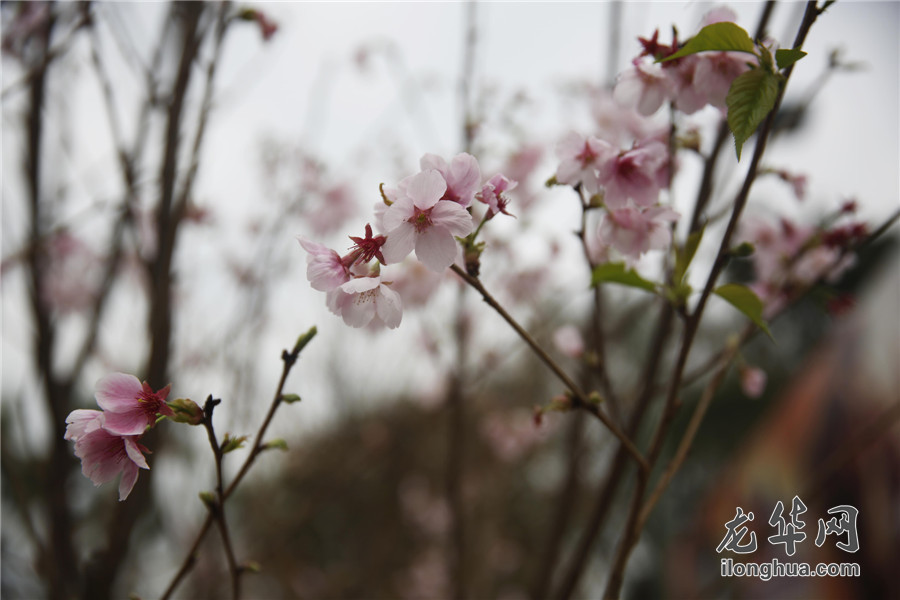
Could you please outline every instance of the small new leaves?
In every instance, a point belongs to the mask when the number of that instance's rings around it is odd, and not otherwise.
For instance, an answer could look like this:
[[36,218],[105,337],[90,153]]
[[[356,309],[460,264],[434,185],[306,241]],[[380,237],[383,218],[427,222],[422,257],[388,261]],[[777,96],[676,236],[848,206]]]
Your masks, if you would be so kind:
[[273,449],[277,449],[287,451],[288,448],[286,440],[280,438],[276,438],[264,444],[262,448],[266,450]]
[[293,354],[296,355],[300,353],[310,341],[314,338],[317,333],[317,329],[314,325],[306,332],[298,337],[298,338],[293,349]]
[[715,289],[714,293],[728,302],[746,316],[769,336],[774,341],[773,337],[767,323],[763,318],[763,303],[753,291],[743,285],[731,283],[733,284],[725,284]]
[[744,143],[756,130],[759,125],[774,108],[783,76],[763,68],[754,68],[737,77],[732,84],[726,99],[726,104],[728,109],[727,121],[734,138],[737,157],[740,161],[741,150]]
[[751,243],[745,241],[729,250],[729,255],[738,258],[745,258],[753,255],[755,251],[755,246]]
[[705,226],[700,229],[690,234],[685,244],[682,248],[675,247],[675,264],[673,274],[673,281],[677,284],[682,283],[684,279],[698,247],[702,239],[705,230]]
[[217,504],[217,498],[215,493],[210,491],[203,491],[198,494],[201,500],[207,508],[211,510],[215,508]]
[[643,278],[632,269],[627,269],[623,263],[605,263],[594,268],[592,273],[591,286],[596,286],[602,283],[615,283],[645,290],[651,292],[656,292],[656,284]]
[[248,436],[232,437],[230,433],[226,433],[221,445],[222,455],[242,447],[246,441]]
[[281,398],[282,401],[288,404],[290,404],[301,401],[301,397],[296,394],[283,394]]
[[799,49],[778,49],[775,53],[775,57],[776,63],[779,69],[785,69],[801,59],[807,55],[807,53]]
[[661,62],[673,60],[686,56],[706,51],[735,51],[756,54],[754,44],[748,33],[736,24],[729,22],[719,22],[704,27],[693,37],[685,43],[683,47],[673,54],[665,58]]

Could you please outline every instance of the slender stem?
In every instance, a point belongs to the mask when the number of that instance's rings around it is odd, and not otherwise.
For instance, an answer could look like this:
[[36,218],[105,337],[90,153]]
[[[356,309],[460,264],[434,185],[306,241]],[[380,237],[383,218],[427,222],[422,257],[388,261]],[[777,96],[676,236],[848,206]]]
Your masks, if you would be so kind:
[[[603,328],[604,303],[603,288],[599,285],[593,287],[593,305],[591,313],[591,346],[596,354],[597,362],[596,370],[604,397],[609,401],[610,410],[617,422],[622,423],[622,415],[619,401],[612,384],[608,369],[606,353],[606,340]],[[579,197],[582,209],[580,229],[578,233],[586,263],[592,272],[596,265],[591,258],[587,230],[587,216],[590,209],[590,205],[584,195],[583,188],[579,185],[575,189]]]
[[232,584],[232,597],[237,600],[240,594],[240,580],[241,570],[238,566],[231,542],[224,510],[224,491],[222,465],[223,450],[217,439],[213,423],[214,407],[222,401],[209,396],[205,404],[203,424],[207,432],[210,445],[214,455],[216,471],[216,500],[207,504],[208,509],[220,531],[221,536],[228,563]]
[[720,386],[739,348],[738,344],[732,343],[718,361],[718,368],[714,376],[705,388],[674,455],[660,479],[644,504],[639,517],[639,527],[643,528],[652,510],[671,481],[682,465],[692,445],[703,419],[716,392]]
[[563,369],[556,363],[536,340],[510,315],[484,287],[479,279],[468,274],[454,263],[450,268],[465,281],[482,295],[484,301],[496,311],[516,332],[569,390],[572,395],[573,408],[583,409],[596,417],[617,437],[634,459],[645,471],[649,465],[634,444],[588,397]]
[[[265,418],[258,431],[252,449],[235,478],[222,494],[222,505],[230,497],[242,480],[257,457],[265,448],[262,441],[278,407],[282,403],[284,386],[291,370],[296,362],[303,347],[315,333],[314,327],[305,337],[305,342],[301,345],[299,341],[291,352],[282,352],[283,369],[272,402]],[[213,523],[213,514],[208,514],[178,570],[173,577],[161,598],[167,600],[173,593],[183,579],[196,563],[197,552],[202,541]]]

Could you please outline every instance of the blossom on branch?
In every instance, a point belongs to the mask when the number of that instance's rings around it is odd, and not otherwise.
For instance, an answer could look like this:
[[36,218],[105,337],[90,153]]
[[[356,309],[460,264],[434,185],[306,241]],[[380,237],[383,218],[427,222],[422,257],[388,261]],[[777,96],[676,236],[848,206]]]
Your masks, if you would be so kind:
[[170,384],[155,393],[147,382],[141,383],[135,376],[122,373],[115,373],[105,377],[98,382],[96,392],[97,403],[105,412],[104,429],[113,434],[123,436],[131,436],[143,434],[146,429],[154,424],[158,415],[173,416],[173,411],[165,402],[170,390]]
[[431,270],[441,272],[452,264],[457,254],[457,244],[454,236],[466,236],[475,228],[471,216],[461,204],[450,200],[443,200],[447,187],[445,180],[437,170],[427,170],[405,179],[404,194],[399,196],[384,213],[383,224],[387,232],[387,241],[384,245],[382,251],[387,264],[401,262],[414,248],[417,258]]
[[327,297],[328,308],[335,314],[342,317],[346,325],[357,328],[364,327],[377,318],[389,328],[393,329],[399,326],[402,316],[402,304],[399,294],[387,286],[382,280],[380,276],[372,277],[359,277],[346,282],[330,292]]
[[630,203],[623,208],[609,210],[599,225],[598,236],[601,245],[613,248],[623,255],[627,263],[633,264],[647,251],[667,248],[671,244],[672,236],[670,224],[677,221],[680,215],[670,208],[661,206],[642,208]]
[[597,172],[600,164],[616,153],[614,148],[606,142],[592,136],[586,138],[575,132],[570,132],[556,145],[556,153],[560,161],[556,174],[556,180],[560,183],[574,186],[580,183],[588,194],[593,195],[598,193],[600,188]]
[[150,469],[143,454],[150,451],[137,442],[139,436],[113,434],[105,429],[107,413],[94,410],[74,410],[68,417],[65,439],[75,442],[75,453],[82,463],[82,473],[97,486],[112,480],[121,473],[122,477],[119,484],[119,501],[125,500],[132,490],[136,482],[140,468]]
[[425,154],[420,160],[420,167],[423,172],[431,170],[438,171],[447,186],[440,199],[456,202],[464,208],[469,206],[473,200],[476,193],[480,191],[481,173],[477,160],[471,155],[467,153],[460,153],[453,158],[449,164],[441,157],[433,154]]

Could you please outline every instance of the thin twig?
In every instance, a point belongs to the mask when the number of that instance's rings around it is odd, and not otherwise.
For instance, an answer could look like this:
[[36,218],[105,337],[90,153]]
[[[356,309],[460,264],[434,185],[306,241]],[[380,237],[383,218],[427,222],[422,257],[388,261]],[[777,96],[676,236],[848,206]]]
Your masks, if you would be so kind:
[[[259,454],[267,448],[262,441],[275,413],[282,402],[285,383],[290,372],[305,345],[315,336],[316,330],[315,326],[300,338],[291,353],[285,350],[282,354],[283,368],[272,402],[264,420],[259,429],[250,452],[238,473],[222,495],[222,505],[234,492],[247,473]],[[173,577],[162,597],[162,600],[169,599],[182,580],[193,567],[196,562],[197,552],[201,543],[213,522],[213,514],[208,514],[179,569]]]
[[207,432],[210,445],[214,455],[216,475],[216,498],[214,502],[207,502],[207,507],[220,531],[231,577],[232,585],[232,597],[236,600],[240,597],[240,580],[241,570],[238,566],[231,542],[224,509],[224,490],[222,466],[223,450],[217,439],[213,423],[213,415],[215,406],[219,404],[222,400],[215,399],[210,395],[206,401],[203,411],[204,417],[202,423]]
[[471,276],[455,264],[450,268],[467,283],[481,294],[485,302],[495,310],[517,333],[570,391],[573,408],[583,409],[598,418],[620,441],[643,470],[648,468],[648,464],[634,444],[599,408],[581,389],[561,367],[556,363],[536,340],[512,317],[484,287],[478,278]]
[[684,461],[710,404],[716,392],[721,385],[730,365],[738,352],[739,346],[733,342],[718,361],[718,368],[713,378],[707,385],[693,413],[686,429],[673,457],[646,501],[641,511],[638,522],[639,528],[643,529],[650,513],[673,478],[680,468]]

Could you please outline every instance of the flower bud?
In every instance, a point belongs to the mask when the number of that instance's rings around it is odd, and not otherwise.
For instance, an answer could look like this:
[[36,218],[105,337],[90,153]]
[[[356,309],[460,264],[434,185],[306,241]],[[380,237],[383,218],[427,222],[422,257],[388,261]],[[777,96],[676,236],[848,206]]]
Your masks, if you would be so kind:
[[204,418],[203,410],[196,403],[189,399],[180,398],[168,403],[168,406],[173,410],[174,415],[169,417],[170,420],[191,425],[198,425],[202,423]]

